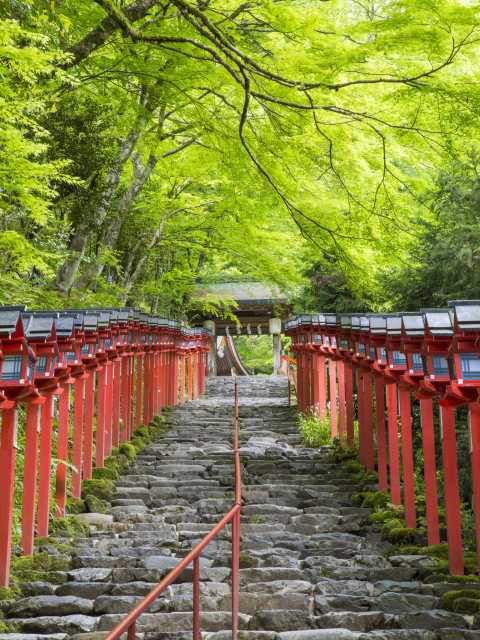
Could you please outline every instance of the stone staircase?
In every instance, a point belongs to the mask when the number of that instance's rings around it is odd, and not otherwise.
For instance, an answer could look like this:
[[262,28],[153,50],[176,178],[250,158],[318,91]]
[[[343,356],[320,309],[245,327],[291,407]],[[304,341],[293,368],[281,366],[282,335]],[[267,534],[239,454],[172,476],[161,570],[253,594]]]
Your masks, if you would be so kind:
[[[480,631],[472,629],[472,618],[439,609],[440,595],[453,585],[422,583],[419,579],[430,559],[416,556],[385,557],[384,544],[364,526],[370,511],[352,506],[349,496],[358,489],[340,466],[330,462],[328,450],[303,449],[297,433],[293,410],[286,405],[287,383],[283,377],[239,378],[241,410],[241,453],[244,477],[244,506],[242,511],[240,621],[240,640],[447,640],[480,639]],[[13,604],[6,613],[19,630],[17,634],[0,634],[0,640],[99,640],[205,535],[233,503],[231,448],[233,380],[229,378],[209,379],[205,398],[174,409],[171,431],[139,455],[127,474],[118,481],[110,515],[93,517],[89,537],[77,540],[70,570],[60,575],[60,584],[33,583],[24,587],[29,596]],[[226,530],[204,551],[201,564],[202,631],[207,640],[230,639],[230,532]],[[191,637],[192,571],[188,570],[139,620],[136,633],[147,640],[182,640]]]

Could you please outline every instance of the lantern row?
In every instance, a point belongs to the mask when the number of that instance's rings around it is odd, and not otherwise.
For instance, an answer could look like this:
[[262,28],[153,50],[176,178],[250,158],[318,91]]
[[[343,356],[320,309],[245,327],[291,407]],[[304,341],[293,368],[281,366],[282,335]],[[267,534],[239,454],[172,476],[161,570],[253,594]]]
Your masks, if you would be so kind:
[[[19,406],[24,406],[24,456],[21,535],[21,551],[26,556],[33,552],[34,536],[48,536],[53,439],[56,434],[55,516],[65,516],[68,485],[74,499],[80,498],[82,481],[92,478],[93,468],[101,468],[113,449],[130,440],[136,428],[148,424],[161,409],[198,396],[204,389],[210,333],[202,328],[184,328],[178,321],[149,315],[130,309],[93,309],[52,312],[27,312],[25,307],[0,307],[0,409],[2,413],[0,448],[0,586],[7,586],[9,582]],[[73,386],[73,415],[71,416],[71,388]],[[54,418],[58,425],[54,435]],[[67,468],[72,470],[68,479]]]
[[411,406],[412,395],[419,400],[423,451],[428,544],[439,544],[440,536],[434,422],[434,403],[439,406],[446,520],[450,571],[454,574],[464,573],[460,496],[458,474],[455,407],[468,404],[471,451],[471,464],[477,550],[480,559],[480,301],[451,301],[447,309],[428,309],[417,312],[382,314],[326,314],[301,315],[287,322],[284,331],[292,337],[292,346],[297,362],[297,392],[299,408],[303,411],[314,411],[322,418],[330,408],[332,435],[354,448],[355,392],[357,401],[359,458],[368,470],[378,469],[379,491],[389,491],[393,505],[404,504],[406,527],[416,528],[416,511]]

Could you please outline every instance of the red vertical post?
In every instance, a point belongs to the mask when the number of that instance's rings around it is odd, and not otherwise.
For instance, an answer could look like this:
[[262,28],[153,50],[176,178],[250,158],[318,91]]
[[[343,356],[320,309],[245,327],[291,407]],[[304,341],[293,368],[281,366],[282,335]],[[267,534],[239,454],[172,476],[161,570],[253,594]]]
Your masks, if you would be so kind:
[[75,380],[74,395],[74,423],[73,438],[72,461],[72,497],[79,500],[81,493],[82,468],[83,462],[83,441],[84,421],[85,389],[85,377],[83,375]]
[[332,359],[330,359],[329,364],[329,380],[330,402],[331,431],[332,438],[336,438],[338,434],[337,417],[337,393],[336,370],[336,362]]
[[399,462],[398,424],[397,391],[397,386],[394,382],[387,385],[387,402],[388,424],[389,463],[390,471],[390,493],[392,503],[396,506],[401,505],[400,471]]
[[149,404],[150,390],[149,392],[150,384],[150,365],[149,354],[147,351],[144,356],[144,375],[143,404],[143,424],[148,426],[149,422]]
[[178,389],[179,367],[179,353],[176,349],[172,352],[173,366],[173,374],[172,378],[173,394],[173,405],[178,405]]
[[337,365],[338,381],[338,388],[339,410],[339,437],[343,444],[346,439],[346,409],[345,386],[345,365],[344,361],[338,361]]
[[388,474],[387,451],[387,438],[385,426],[385,384],[382,378],[376,376],[375,383],[376,422],[377,442],[378,465],[379,491],[388,491]]
[[5,588],[9,586],[12,536],[12,520],[14,501],[14,487],[16,456],[16,448],[15,443],[17,424],[17,408],[13,407],[2,411],[2,423],[0,435],[0,495],[2,499],[2,507],[0,511],[0,586]]
[[33,552],[33,546],[35,522],[36,490],[37,481],[38,455],[38,436],[40,424],[40,402],[34,400],[27,403],[26,412],[25,435],[24,468],[22,509],[22,529],[21,546],[23,555],[31,555]]
[[[122,435],[122,442],[128,441],[130,436],[128,415],[129,411],[129,363],[130,357],[126,356],[122,358],[121,394],[121,413]],[[148,414],[145,424],[150,423],[150,414]],[[148,408],[150,408],[150,401],[148,404]]]
[[402,452],[403,485],[404,493],[405,519],[407,528],[416,528],[416,511],[415,498],[414,475],[414,464],[412,436],[411,402],[410,393],[407,389],[399,388],[400,400],[400,418],[401,430]]
[[130,362],[129,390],[129,417],[130,429],[132,433],[137,427],[134,420],[135,416],[134,396],[135,392],[135,358],[132,354],[129,358]]
[[121,358],[117,356],[112,365],[112,374],[113,378],[112,383],[112,445],[114,447],[118,447],[120,440],[120,416],[121,388],[120,384],[121,372]]
[[180,396],[179,400],[182,404],[185,400],[185,364],[186,366],[185,358],[185,354],[181,352],[180,357]]
[[42,408],[41,422],[40,445],[39,479],[38,490],[37,521],[37,529],[39,537],[47,537],[49,529],[50,486],[51,474],[52,450],[53,412],[53,400],[52,395],[48,394]]
[[137,356],[137,366],[136,389],[136,404],[135,419],[137,428],[143,424],[142,417],[142,401],[143,393],[142,395],[143,383],[143,355],[141,354]]
[[318,385],[319,411],[319,415],[323,418],[327,412],[327,398],[326,377],[325,362],[325,358],[321,353],[318,356],[318,379],[317,377]]
[[193,396],[192,394],[193,392],[193,355],[191,351],[190,350],[188,357],[188,366],[187,389],[187,396],[188,400],[191,400]]
[[365,404],[364,374],[364,373],[361,369],[357,369],[357,394],[358,416],[358,430],[359,452],[359,461],[366,467],[366,445],[365,422],[364,408]]
[[95,389],[95,371],[90,371],[87,376],[85,388],[85,405],[84,409],[85,413],[84,424],[83,453],[83,468],[82,479],[92,479],[93,443],[93,425],[94,411]]
[[471,452],[472,485],[473,493],[473,505],[475,521],[476,544],[477,554],[477,563],[480,568],[480,404],[476,403],[471,403],[469,406],[470,434]]
[[461,507],[459,490],[455,416],[455,409],[449,406],[440,406],[442,434],[442,450],[444,481],[445,505],[447,528],[447,536],[449,555],[449,570],[454,575],[462,575],[464,571],[461,525]]
[[364,416],[365,455],[365,461],[367,470],[371,471],[374,470],[375,464],[374,442],[372,422],[372,374],[367,371],[363,373],[364,395],[364,402],[363,406]]
[[59,398],[58,419],[57,451],[56,488],[56,513],[57,517],[63,517],[65,513],[67,486],[68,445],[68,441],[70,424],[70,384],[65,384],[62,389],[62,392]]
[[106,384],[105,399],[105,457],[109,457],[112,451],[113,441],[112,415],[113,411],[113,373],[114,365],[112,361],[107,361],[105,369],[105,380]]
[[440,535],[437,486],[435,448],[434,420],[433,419],[433,402],[431,398],[420,400],[420,412],[422,436],[422,446],[424,462],[424,481],[426,508],[427,533],[428,545],[440,544]]
[[345,392],[346,416],[347,444],[349,448],[353,448],[355,443],[354,424],[354,406],[353,383],[353,367],[348,361],[345,365]]
[[106,389],[106,367],[102,365],[97,373],[97,379],[96,428],[95,441],[96,439],[95,454],[95,468],[104,467],[105,448],[105,411]]

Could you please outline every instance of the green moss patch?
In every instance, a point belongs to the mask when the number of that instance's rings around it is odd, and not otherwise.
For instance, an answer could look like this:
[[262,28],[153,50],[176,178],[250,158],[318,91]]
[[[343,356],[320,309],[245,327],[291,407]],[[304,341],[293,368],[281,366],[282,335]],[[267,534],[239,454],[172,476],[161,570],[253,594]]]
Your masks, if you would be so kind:
[[137,451],[135,446],[131,443],[122,443],[119,448],[119,452],[125,456],[129,461],[134,460],[137,454]]
[[108,479],[93,479],[89,480],[84,480],[82,484],[82,499],[86,496],[94,496],[102,500],[111,500],[113,496],[115,488],[114,483]]

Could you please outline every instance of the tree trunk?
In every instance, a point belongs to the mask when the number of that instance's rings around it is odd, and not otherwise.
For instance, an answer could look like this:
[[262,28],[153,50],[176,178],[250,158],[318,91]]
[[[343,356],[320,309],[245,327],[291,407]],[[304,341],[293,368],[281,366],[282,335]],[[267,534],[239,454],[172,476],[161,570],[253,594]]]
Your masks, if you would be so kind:
[[123,167],[135,148],[142,127],[136,126],[121,143],[119,151],[109,172],[99,202],[92,215],[92,224],[83,221],[79,224],[70,242],[71,253],[58,270],[56,280],[56,288],[64,293],[68,293],[74,284],[87,246],[93,234],[94,229],[101,225],[104,221],[119,183]]
[[148,257],[148,253],[158,242],[162,235],[165,224],[165,221],[161,221],[159,226],[144,249],[142,254],[134,266],[133,267],[134,258],[138,253],[139,248],[143,245],[143,241],[139,241],[130,255],[129,261],[127,265],[122,283],[123,290],[122,299],[124,304],[132,288],[140,275],[144,265]]
[[96,261],[86,269],[84,274],[78,280],[76,285],[81,288],[85,288],[91,285],[93,281],[101,275],[105,267],[105,263],[103,259],[106,249],[111,249],[116,246],[125,217],[149,178],[157,163],[158,158],[151,153],[145,167],[142,168],[137,157],[133,158],[135,167],[134,177],[128,189],[120,199],[118,205],[114,214],[104,229],[99,242]]

